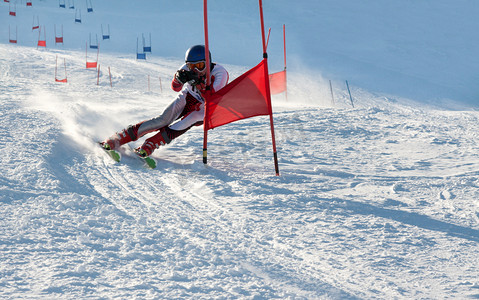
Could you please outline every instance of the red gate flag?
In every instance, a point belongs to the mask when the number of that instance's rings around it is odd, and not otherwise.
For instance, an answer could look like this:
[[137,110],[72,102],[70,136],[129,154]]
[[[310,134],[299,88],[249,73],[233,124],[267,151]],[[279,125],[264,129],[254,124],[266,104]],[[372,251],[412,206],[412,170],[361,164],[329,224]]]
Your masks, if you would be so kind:
[[207,107],[206,111],[205,120],[206,131],[235,121],[261,115],[268,115],[272,114],[268,101],[265,78],[265,60],[262,60],[259,64],[239,77],[217,92],[211,95],[206,102]]
[[56,57],[55,74],[55,81],[58,82],[66,83],[68,82],[67,80],[66,63],[66,59],[64,59],[64,63],[65,77],[64,79],[58,79],[57,76],[57,65],[58,57]]
[[97,66],[97,62],[88,62],[87,60],[86,65],[87,70],[89,68],[95,68],[96,70]]
[[[211,95],[209,67],[207,69],[206,75],[207,80],[206,84],[205,103],[204,132],[203,155],[203,163],[207,164],[207,136],[208,130],[239,120],[255,116],[265,115],[269,115],[270,121],[274,159],[276,175],[279,176],[279,170],[274,131],[271,101],[271,96],[264,29],[262,0],[259,0],[261,26],[263,50],[263,60],[256,66],[231,82],[220,90]],[[209,52],[207,6],[207,0],[203,0],[204,6],[205,51],[206,65],[209,66]]]
[[281,71],[276,73],[273,73],[269,75],[270,83],[271,94],[278,94],[286,91],[286,70]]

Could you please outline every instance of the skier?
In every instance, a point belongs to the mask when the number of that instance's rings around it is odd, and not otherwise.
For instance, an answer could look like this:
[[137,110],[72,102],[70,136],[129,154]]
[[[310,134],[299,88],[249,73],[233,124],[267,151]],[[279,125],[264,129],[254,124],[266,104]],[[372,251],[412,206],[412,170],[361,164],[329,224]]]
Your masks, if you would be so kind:
[[[144,141],[143,145],[134,151],[141,157],[148,157],[156,149],[163,145],[168,144],[174,139],[180,136],[194,126],[199,126],[203,124],[204,114],[204,96],[206,85],[206,70],[205,45],[196,45],[191,47],[186,51],[185,58],[185,63],[177,70],[172,81],[172,89],[179,93],[176,99],[166,108],[162,114],[154,118],[131,125],[121,131],[116,133],[100,144],[107,150],[113,150],[118,148],[122,145],[137,140],[141,137],[149,133],[157,131],[157,133]],[[210,63],[211,92],[213,93],[224,87],[228,83],[229,75],[225,68],[215,63],[212,63],[211,52],[209,53]]]

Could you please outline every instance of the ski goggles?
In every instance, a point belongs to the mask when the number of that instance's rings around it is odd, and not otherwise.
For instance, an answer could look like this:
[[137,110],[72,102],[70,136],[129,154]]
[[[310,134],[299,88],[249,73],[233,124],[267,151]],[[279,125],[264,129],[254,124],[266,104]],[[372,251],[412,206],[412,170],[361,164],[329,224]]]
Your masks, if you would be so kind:
[[205,61],[199,61],[201,62],[187,63],[188,68],[191,70],[196,69],[200,71],[202,71],[205,67]]

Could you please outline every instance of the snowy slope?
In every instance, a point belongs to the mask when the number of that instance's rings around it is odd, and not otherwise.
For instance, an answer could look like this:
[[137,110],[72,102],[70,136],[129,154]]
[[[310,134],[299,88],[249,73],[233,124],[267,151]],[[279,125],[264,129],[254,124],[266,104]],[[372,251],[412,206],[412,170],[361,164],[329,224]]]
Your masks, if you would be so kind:
[[[331,101],[328,78],[305,78],[303,73],[290,72],[288,102],[280,95],[274,97],[275,124],[281,176],[274,175],[268,118],[258,117],[220,127],[209,133],[209,163],[206,167],[201,163],[202,128],[194,129],[154,154],[160,165],[154,170],[146,170],[125,148],[122,164],[114,164],[94,143],[133,122],[156,115],[176,94],[169,89],[169,81],[190,42],[186,38],[176,41],[165,24],[159,22],[169,49],[138,62],[128,41],[142,33],[142,25],[155,24],[156,12],[135,15],[137,6],[124,2],[124,9],[107,10],[108,5],[94,2],[94,15],[82,14],[96,25],[65,23],[64,29],[82,37],[80,42],[38,50],[26,41],[16,45],[0,44],[0,194],[0,298],[38,299],[127,299],[222,298],[268,299],[273,298],[306,299],[466,299],[479,297],[479,203],[478,112],[434,108],[421,102],[353,85],[354,109],[341,81],[334,81],[335,103]],[[95,71],[85,69],[84,45],[89,33],[105,20],[117,31],[100,56],[102,71],[98,86]],[[17,5],[18,19],[8,18],[8,4],[0,3],[0,24],[29,23],[34,12],[48,16],[50,25],[67,12],[70,19],[75,13],[58,8],[56,1],[38,1],[28,10]],[[233,79],[257,62],[254,52],[236,55],[229,65],[227,48],[216,46]],[[164,19],[187,15],[201,23],[201,4],[193,7],[180,3],[176,7],[160,2]],[[54,83],[55,56],[67,60],[68,84]],[[229,22],[237,22],[240,14],[256,19],[256,1],[245,1],[235,14],[227,15]],[[36,38],[29,28],[19,27],[33,42]],[[243,21],[247,32],[257,30],[256,24]],[[218,3],[212,15],[221,15],[223,9]],[[111,68],[113,89],[108,79],[107,66]],[[281,63],[272,63],[272,68],[281,69]],[[131,38],[116,39],[121,33]],[[331,10],[335,5],[323,2]]]

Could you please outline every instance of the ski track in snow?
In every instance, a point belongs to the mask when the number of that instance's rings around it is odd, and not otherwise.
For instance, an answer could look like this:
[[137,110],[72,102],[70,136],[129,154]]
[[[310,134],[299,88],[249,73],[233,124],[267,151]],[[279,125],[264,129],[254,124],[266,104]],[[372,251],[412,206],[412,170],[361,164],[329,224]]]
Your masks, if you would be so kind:
[[[248,119],[209,132],[209,165],[201,163],[202,130],[197,127],[154,154],[159,168],[149,171],[124,148],[122,164],[115,164],[94,143],[133,122],[150,117],[159,112],[175,95],[164,86],[161,93],[157,82],[148,93],[144,79],[148,73],[163,77],[166,83],[179,62],[153,58],[147,63],[103,53],[101,63],[112,67],[114,88],[110,88],[106,72],[102,70],[100,85],[96,86],[96,72],[83,69],[84,59],[82,51],[42,50],[0,44],[0,100],[3,112],[0,119],[0,158],[1,162],[0,191],[1,228],[0,298],[85,298],[158,299],[189,298],[390,299],[479,298],[479,204],[478,112],[444,110],[353,88],[357,107],[351,109],[346,91],[335,90],[336,103],[331,107],[327,93],[314,103],[291,93],[286,103],[281,96],[274,97],[275,125],[281,176],[274,175],[268,118],[263,117]],[[68,58],[69,84],[53,83],[55,55]],[[243,68],[230,66],[232,76],[241,74]],[[291,90],[300,89],[292,75]]]

